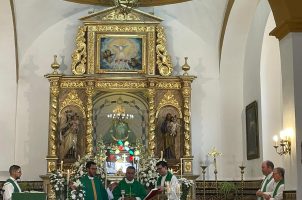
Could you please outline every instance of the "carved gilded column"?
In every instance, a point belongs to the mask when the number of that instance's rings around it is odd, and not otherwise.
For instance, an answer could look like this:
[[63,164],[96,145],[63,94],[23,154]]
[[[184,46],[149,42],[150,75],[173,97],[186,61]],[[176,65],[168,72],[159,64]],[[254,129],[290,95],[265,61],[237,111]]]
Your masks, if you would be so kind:
[[150,82],[150,87],[148,90],[148,94],[149,112],[149,125],[148,144],[149,156],[154,157],[155,153],[155,111],[155,94],[156,90],[153,88],[155,85],[154,81]]
[[184,125],[184,137],[185,141],[184,148],[184,157],[190,157],[191,155],[191,120],[190,116],[191,110],[190,112],[191,104],[191,84],[192,80],[184,77],[183,80],[182,94],[183,96],[183,107]]
[[48,145],[48,154],[46,158],[47,162],[47,173],[49,173],[54,170],[56,169],[56,163],[58,158],[57,155],[57,149],[56,142],[58,118],[58,105],[59,87],[59,83],[60,77],[56,76],[51,76],[50,74],[47,78],[49,79],[50,83],[50,94],[49,123]]
[[93,100],[92,100],[94,92],[94,81],[89,80],[89,81],[86,82],[87,86],[86,85],[87,102],[86,109],[87,115],[86,113],[87,118],[87,122],[86,127],[87,125],[86,138],[86,154],[88,155],[92,155],[93,151],[93,125],[92,121],[93,113]]

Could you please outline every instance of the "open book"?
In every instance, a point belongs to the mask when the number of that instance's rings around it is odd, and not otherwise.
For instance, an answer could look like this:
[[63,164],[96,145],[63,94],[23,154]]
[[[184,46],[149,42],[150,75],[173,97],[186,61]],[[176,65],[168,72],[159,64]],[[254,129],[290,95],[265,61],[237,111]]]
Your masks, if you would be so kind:
[[157,195],[161,193],[160,189],[159,188],[155,188],[153,189],[149,192],[149,194],[143,199],[145,200],[149,200],[156,196]]

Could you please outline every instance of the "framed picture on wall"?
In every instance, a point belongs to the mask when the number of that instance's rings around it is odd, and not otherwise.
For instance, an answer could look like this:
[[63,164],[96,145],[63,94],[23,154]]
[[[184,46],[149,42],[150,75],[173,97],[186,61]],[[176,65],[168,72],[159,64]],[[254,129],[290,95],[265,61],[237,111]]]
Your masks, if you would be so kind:
[[259,135],[258,116],[258,109],[257,102],[255,101],[250,104],[246,106],[246,111],[245,109],[246,117],[246,138],[247,156],[247,160],[249,160],[256,159],[260,157],[259,146]]

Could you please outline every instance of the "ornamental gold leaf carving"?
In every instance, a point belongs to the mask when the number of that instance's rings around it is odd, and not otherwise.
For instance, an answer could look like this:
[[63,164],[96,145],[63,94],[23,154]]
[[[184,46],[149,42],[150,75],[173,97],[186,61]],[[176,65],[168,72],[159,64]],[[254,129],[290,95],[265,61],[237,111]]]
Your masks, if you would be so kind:
[[107,15],[102,18],[102,20],[113,21],[119,20],[122,21],[138,21],[140,20],[139,16],[138,16],[134,13],[130,13],[126,15],[123,14],[116,10],[115,10],[111,12]]
[[180,89],[181,87],[181,83],[177,82],[160,82],[156,84],[156,87],[162,89]]
[[180,118],[182,118],[182,114],[181,109],[179,103],[174,96],[174,94],[170,91],[168,91],[164,96],[163,100],[162,98],[157,109],[156,117],[157,117],[160,110],[162,108],[165,106],[170,106],[168,105],[175,107],[177,110],[179,114]]
[[126,81],[122,81],[120,82],[97,82],[96,85],[97,88],[118,88],[116,89],[121,88],[143,88],[147,87],[147,84],[144,82],[132,82]]
[[164,33],[164,30],[162,26],[157,26],[157,38],[156,53],[157,57],[156,61],[159,71],[162,76],[170,76],[172,73],[173,69],[171,59],[169,55],[168,54],[166,47],[166,37]]
[[83,81],[75,81],[77,82],[73,81],[65,81],[67,82],[62,82],[61,84],[61,88],[83,88],[85,85]]
[[78,96],[77,92],[74,90],[72,90],[69,94],[68,92],[67,98],[62,102],[61,107],[59,113],[60,114],[63,109],[67,106],[73,105],[79,107],[82,113],[84,118],[85,118],[85,113],[83,103],[79,97]]
[[86,59],[87,55],[86,50],[85,36],[86,26],[80,26],[78,32],[76,39],[76,48],[73,53],[72,56],[72,71],[74,75],[81,75],[85,73],[86,69]]

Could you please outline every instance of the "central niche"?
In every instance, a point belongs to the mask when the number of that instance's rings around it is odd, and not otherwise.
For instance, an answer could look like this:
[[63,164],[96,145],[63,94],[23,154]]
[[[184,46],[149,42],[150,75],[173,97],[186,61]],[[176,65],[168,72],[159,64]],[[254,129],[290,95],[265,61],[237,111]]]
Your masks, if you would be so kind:
[[142,92],[125,93],[115,92],[101,92],[96,95],[94,99],[93,116],[94,138],[94,146],[95,148],[98,140],[102,139],[105,145],[108,146],[115,144],[120,141],[124,142],[128,141],[130,144],[135,145],[138,140],[146,147],[147,145],[148,122],[147,99]]

